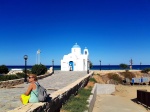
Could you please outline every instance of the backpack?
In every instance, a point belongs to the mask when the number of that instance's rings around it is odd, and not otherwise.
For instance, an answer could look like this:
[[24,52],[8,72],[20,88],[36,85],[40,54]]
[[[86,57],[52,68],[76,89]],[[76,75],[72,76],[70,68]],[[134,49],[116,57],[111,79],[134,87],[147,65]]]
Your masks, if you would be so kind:
[[37,85],[38,93],[38,95],[37,95],[33,92],[38,98],[39,102],[43,102],[47,101],[47,100],[49,96],[47,93],[46,89],[37,82],[35,84]]

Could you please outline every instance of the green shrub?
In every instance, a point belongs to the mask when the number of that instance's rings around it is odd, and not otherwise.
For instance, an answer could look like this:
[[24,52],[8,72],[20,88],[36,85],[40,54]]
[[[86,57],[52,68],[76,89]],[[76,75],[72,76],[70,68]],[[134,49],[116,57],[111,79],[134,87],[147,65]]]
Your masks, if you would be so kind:
[[128,69],[130,67],[126,64],[122,63],[120,64],[120,68],[124,69]]
[[16,76],[19,78],[24,78],[25,77],[25,73],[16,73]]
[[87,100],[91,93],[92,88],[85,89],[83,88],[80,90],[79,91],[77,96],[73,96],[73,94],[69,99],[65,105],[63,105],[62,110],[64,110],[68,112],[83,112],[87,110],[88,109],[87,106],[88,103]]
[[10,80],[17,79],[19,78],[15,75],[1,75],[0,77],[0,81],[5,81]]
[[89,61],[90,69],[94,66],[93,65],[91,61]]
[[90,78],[89,81],[96,83],[98,82],[94,79],[96,78]]
[[9,72],[7,67],[5,65],[1,65],[0,68],[0,74],[7,74]]
[[150,68],[146,68],[141,71],[143,73],[148,73],[150,70]]
[[31,70],[32,73],[37,75],[41,75],[46,73],[47,71],[47,67],[41,64],[37,65],[39,64],[37,64],[33,66]]
[[0,81],[4,81],[4,79],[3,75],[0,75]]

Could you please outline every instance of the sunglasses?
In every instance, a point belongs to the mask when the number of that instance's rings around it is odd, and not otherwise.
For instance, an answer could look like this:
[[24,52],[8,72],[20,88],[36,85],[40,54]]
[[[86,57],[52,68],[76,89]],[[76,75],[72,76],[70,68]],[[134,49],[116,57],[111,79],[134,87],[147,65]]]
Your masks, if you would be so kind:
[[34,77],[28,77],[29,79]]

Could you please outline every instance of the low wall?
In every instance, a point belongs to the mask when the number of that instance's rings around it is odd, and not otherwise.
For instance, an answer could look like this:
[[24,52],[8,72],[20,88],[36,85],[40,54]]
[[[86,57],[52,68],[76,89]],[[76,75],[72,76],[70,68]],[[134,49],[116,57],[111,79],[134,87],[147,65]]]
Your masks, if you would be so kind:
[[87,84],[89,80],[89,79],[93,74],[93,72],[90,72],[89,74],[77,80],[73,83],[59,90],[54,92],[49,96],[53,99],[49,102],[45,102],[41,103],[43,102],[37,103],[29,103],[26,105],[24,105],[20,107],[16,108],[13,110],[7,111],[10,112],[60,112],[60,110],[63,104],[68,100],[71,95],[76,94],[77,94],[78,90],[81,88],[85,87]]
[[88,112],[92,112],[96,99],[97,93],[97,88],[96,84],[95,84],[91,92],[91,94],[87,101],[88,101],[88,106],[87,104],[88,108]]
[[113,94],[111,93],[115,92],[115,85],[113,84],[96,84],[97,86],[97,95],[102,94]]
[[17,79],[5,81],[0,81],[0,88],[8,88],[12,86],[13,86],[24,83],[24,78],[20,78],[22,79]]
[[91,94],[88,100],[88,104],[89,102],[88,107],[88,112],[92,112],[93,110],[94,105],[96,100],[96,96],[100,94],[113,94],[111,93],[115,92],[116,88],[115,90],[115,85],[111,84],[100,84],[96,83],[93,88],[91,92]]
[[[9,88],[9,87],[21,84],[25,83],[24,82],[24,78],[20,78],[22,79],[17,79],[5,81],[0,81],[0,88]],[[38,79],[41,79],[49,76],[53,74],[52,73],[48,73],[43,75],[38,76]]]

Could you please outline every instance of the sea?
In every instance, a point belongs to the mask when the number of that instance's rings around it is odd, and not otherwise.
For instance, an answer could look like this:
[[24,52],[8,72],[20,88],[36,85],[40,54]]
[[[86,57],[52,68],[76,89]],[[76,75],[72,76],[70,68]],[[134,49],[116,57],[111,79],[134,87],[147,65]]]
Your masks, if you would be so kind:
[[[100,65],[102,66],[98,65],[93,65],[93,67],[89,70],[122,70],[120,67],[120,65]],[[150,65],[132,65],[132,69],[135,70],[142,70],[146,68],[150,68]],[[26,67],[24,65],[6,65],[10,71],[10,69],[23,69]],[[54,70],[60,70],[61,68],[61,66],[59,65],[55,65],[54,68]],[[29,69],[31,69],[33,65],[27,65],[26,68]],[[45,65],[47,68],[48,69],[52,66],[50,65]]]

